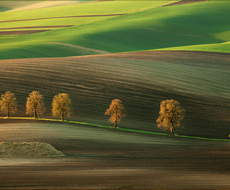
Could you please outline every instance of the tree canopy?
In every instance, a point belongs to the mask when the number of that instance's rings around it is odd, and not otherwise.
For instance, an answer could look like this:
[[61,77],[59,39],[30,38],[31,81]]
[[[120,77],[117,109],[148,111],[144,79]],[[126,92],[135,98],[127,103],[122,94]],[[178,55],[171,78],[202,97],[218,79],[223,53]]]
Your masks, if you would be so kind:
[[43,95],[40,94],[39,91],[32,91],[29,95],[29,97],[27,97],[26,108],[26,112],[27,116],[29,114],[34,114],[34,119],[38,118],[37,117],[37,115],[42,115],[45,109],[43,101]]
[[117,99],[113,99],[111,103],[109,108],[106,110],[105,115],[111,115],[110,119],[109,120],[110,122],[115,124],[114,128],[118,127],[117,126],[117,123],[123,118],[125,118],[127,114],[126,113],[124,110],[124,107],[121,100]]
[[71,115],[71,99],[70,99],[68,94],[64,93],[59,93],[59,94],[54,96],[52,104],[52,114],[55,118],[55,116],[61,115],[61,119],[63,122],[64,118],[64,116],[66,113],[68,117],[69,116]]
[[9,117],[9,113],[15,113],[17,110],[17,103],[16,99],[15,94],[10,92],[11,91],[6,91],[4,95],[3,93],[1,96],[0,104],[1,108],[1,111],[6,112],[7,112],[7,117]]
[[161,101],[160,106],[159,116],[156,122],[158,123],[158,128],[163,128],[163,130],[165,130],[169,129],[171,132],[171,134],[174,134],[175,127],[181,127],[181,123],[180,121],[184,118],[184,114],[185,110],[181,108],[180,103],[177,101],[172,99],[170,100],[165,100]]

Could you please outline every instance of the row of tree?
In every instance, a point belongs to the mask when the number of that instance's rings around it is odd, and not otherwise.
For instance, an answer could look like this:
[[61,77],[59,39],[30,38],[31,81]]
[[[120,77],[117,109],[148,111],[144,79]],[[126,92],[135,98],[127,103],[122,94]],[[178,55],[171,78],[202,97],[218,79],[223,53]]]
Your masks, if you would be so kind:
[[[174,128],[182,126],[180,121],[184,118],[184,114],[185,110],[181,108],[180,103],[172,99],[168,100],[161,101],[160,106],[160,110],[158,119],[156,120],[158,128],[165,130],[169,129],[171,132],[171,134],[174,134]],[[52,115],[55,117],[60,115],[63,122],[65,115],[70,116],[71,114],[71,100],[68,94],[64,93],[60,93],[53,97],[52,108]],[[26,107],[26,115],[32,114],[34,115],[34,119],[36,119],[38,115],[42,115],[45,109],[43,100],[43,96],[37,91],[32,91],[27,98]],[[115,124],[114,128],[117,128],[117,125],[121,119],[126,117],[127,113],[125,112],[124,107],[121,100],[117,99],[113,99],[111,103],[109,108],[106,110],[105,115],[110,115],[109,121]],[[7,117],[9,117],[9,113],[15,113],[17,110],[17,103],[16,98],[14,93],[7,91],[6,93],[1,95],[0,106],[1,106],[1,110],[7,113]]]
[[[56,95],[53,97],[52,108],[52,114],[54,117],[57,116],[61,116],[61,120],[63,121],[64,119],[64,115],[70,116],[71,114],[71,99],[70,99],[68,94],[64,93],[59,93],[61,94]],[[34,115],[34,119],[36,119],[38,115],[42,115],[45,110],[45,108],[43,100],[43,95],[42,95],[37,91],[32,91],[27,98],[26,107],[26,113],[27,115],[32,114]],[[6,112],[8,118],[10,113],[15,113],[17,110],[17,103],[16,99],[15,94],[10,92],[11,91],[6,91],[5,94],[1,95],[0,105],[1,107],[1,111]]]

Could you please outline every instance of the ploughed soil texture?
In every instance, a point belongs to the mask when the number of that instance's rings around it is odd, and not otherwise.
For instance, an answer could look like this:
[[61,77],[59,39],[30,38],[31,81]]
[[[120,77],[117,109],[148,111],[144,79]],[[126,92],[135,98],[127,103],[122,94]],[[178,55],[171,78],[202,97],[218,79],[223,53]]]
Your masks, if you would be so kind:
[[[179,134],[212,138],[229,138],[230,112],[230,76],[230,56],[226,53],[191,52],[169,51],[149,51],[145,52],[136,52],[112,54],[59,58],[44,58],[4,60],[0,61],[0,76],[1,94],[8,90],[16,94],[18,105],[18,112],[14,116],[25,116],[25,105],[29,92],[36,90],[43,94],[46,111],[41,117],[52,118],[51,107],[53,96],[59,93],[68,93],[72,101],[72,105],[73,115],[67,120],[73,120],[104,125],[113,125],[108,121],[109,117],[104,115],[105,111],[109,106],[113,98],[121,99],[127,112],[127,117],[118,124],[118,127],[134,129],[157,132],[162,132],[162,130],[157,128],[156,121],[159,111],[161,101],[167,99],[174,99],[180,102],[181,106],[186,110],[183,122],[184,129],[176,128],[175,133]],[[6,115],[1,111],[1,116]]]
[[0,164],[1,168],[0,173],[0,188],[7,189],[16,189],[20,188],[27,189],[47,189],[51,188],[68,189],[171,189],[230,189],[229,175],[230,169],[229,165],[230,157],[230,142],[193,139],[135,133],[121,131],[110,129],[63,123],[38,121],[1,119],[0,128],[0,138],[5,142],[42,142],[50,144],[57,150],[62,152],[65,156],[61,156],[48,158],[40,158],[36,157],[32,158],[25,157],[9,158],[0,158]]
[[[28,94],[35,89],[44,95],[46,111],[42,117],[52,118],[51,111],[51,105],[53,96],[59,93],[68,93],[72,100],[73,114],[69,120],[74,120],[104,125],[111,125],[104,113],[113,98],[122,99],[128,116],[119,123],[117,127],[157,132],[162,132],[156,125],[160,103],[164,99],[176,99],[186,111],[183,122],[184,128],[175,130],[176,133],[185,135],[228,139],[229,132],[230,98],[229,54],[197,52],[138,52],[77,57],[6,60],[0,61],[0,76],[1,94],[8,90],[16,94],[18,105],[18,112],[14,116],[25,116],[25,105]],[[27,158],[23,157],[11,158],[1,158],[0,162],[1,168],[0,188],[34,188],[38,189],[53,188],[65,188],[122,189],[149,188],[170,189],[175,188],[180,189],[193,188],[206,189],[230,189],[229,177],[230,147],[229,141],[221,141],[205,140],[145,134],[81,125],[45,121],[0,119],[0,135],[1,141],[6,143],[31,142],[41,142],[49,144],[66,156],[47,158]]]

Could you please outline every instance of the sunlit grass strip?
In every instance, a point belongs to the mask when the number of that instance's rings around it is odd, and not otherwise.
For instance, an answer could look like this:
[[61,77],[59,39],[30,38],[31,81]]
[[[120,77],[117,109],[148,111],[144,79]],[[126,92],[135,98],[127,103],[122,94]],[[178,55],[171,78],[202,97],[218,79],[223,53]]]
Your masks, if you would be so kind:
[[168,134],[164,133],[151,132],[147,131],[138,130],[132,129],[118,128],[116,129],[118,130],[127,131],[141,133],[150,134],[159,135],[163,135],[168,136]]
[[208,138],[202,137],[188,136],[182,135],[178,135],[178,137],[187,138],[193,138],[203,140],[212,140],[225,141],[230,141],[229,139],[218,139]]
[[[113,127],[109,126],[102,125],[90,123],[83,122],[73,121],[66,120],[62,121],[59,119],[40,118],[39,118],[38,118],[35,120],[52,121],[68,123],[72,123],[76,124],[85,125],[93,126],[105,128],[114,129]],[[170,136],[166,133],[161,133],[145,131],[132,129],[118,128],[115,129],[117,130],[126,131],[139,133],[150,134],[157,135]],[[208,140],[225,141],[230,141],[230,139],[217,139],[201,137],[191,136],[179,135],[175,136],[171,135],[174,137],[189,138],[204,140]],[[4,117],[0,117],[0,119],[23,119],[34,120],[34,118],[32,117],[8,117],[10,118]]]

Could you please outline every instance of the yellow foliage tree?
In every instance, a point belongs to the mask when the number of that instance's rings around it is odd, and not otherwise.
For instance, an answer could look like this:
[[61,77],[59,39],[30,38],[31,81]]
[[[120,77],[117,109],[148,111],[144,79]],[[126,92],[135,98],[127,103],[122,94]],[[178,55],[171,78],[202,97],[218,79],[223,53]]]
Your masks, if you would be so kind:
[[173,134],[174,134],[175,127],[181,127],[181,125],[180,121],[184,118],[184,114],[185,110],[181,108],[180,104],[179,102],[172,99],[171,100],[167,100],[161,101],[160,106],[159,116],[156,122],[158,123],[158,128],[163,128],[163,130],[171,129],[170,130],[172,135]]
[[6,91],[5,94],[2,94],[1,97],[0,103],[1,107],[1,111],[6,112],[7,112],[7,117],[9,117],[9,113],[12,112],[10,113],[15,113],[17,110],[17,103],[16,99],[15,94],[10,92],[11,91]]
[[54,96],[52,104],[52,112],[53,116],[56,116],[61,115],[61,119],[63,122],[64,118],[64,116],[66,112],[68,117],[69,116],[71,115],[71,99],[70,99],[68,94],[64,93],[60,93],[60,94]]
[[43,101],[43,95],[40,94],[39,91],[32,91],[29,95],[29,97],[27,97],[26,108],[26,113],[27,115],[30,114],[34,113],[34,119],[38,118],[37,117],[37,115],[42,115],[45,109]]
[[109,120],[110,122],[115,124],[114,128],[117,128],[117,123],[122,119],[120,118],[125,118],[126,116],[126,114],[124,110],[124,107],[121,100],[117,99],[113,99],[110,105],[109,109],[106,110],[105,115],[111,115],[110,119]]

